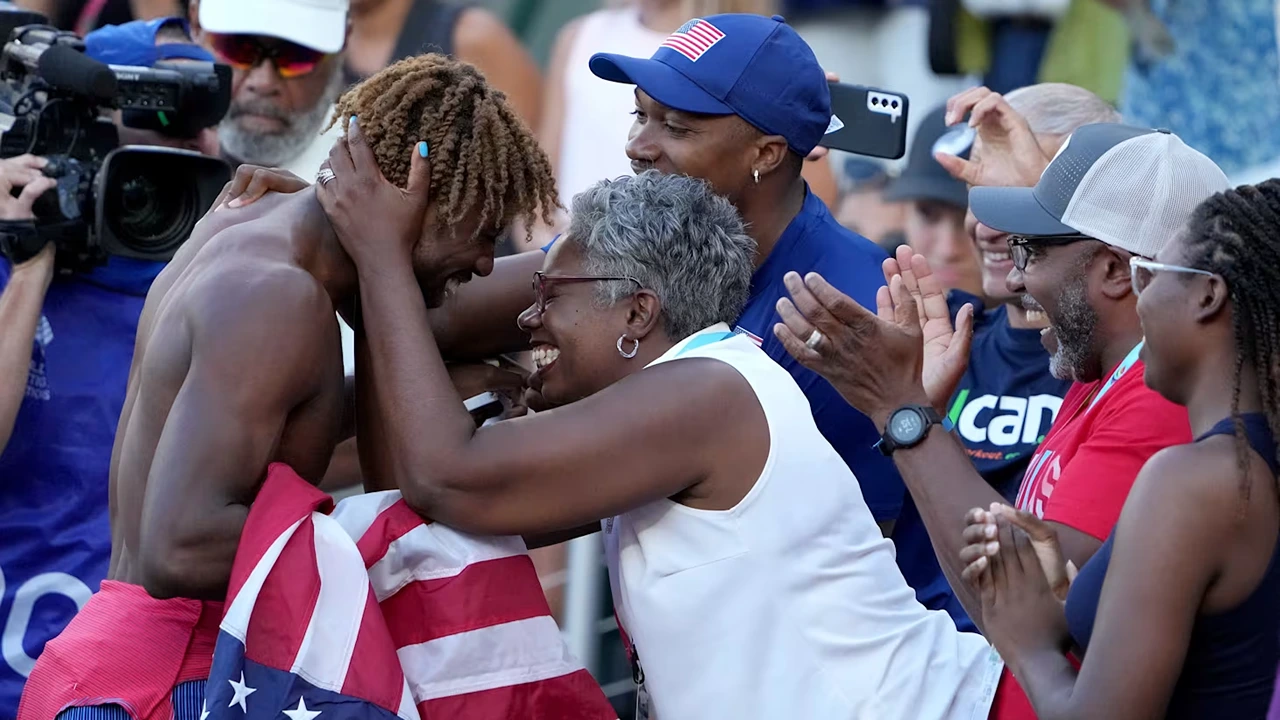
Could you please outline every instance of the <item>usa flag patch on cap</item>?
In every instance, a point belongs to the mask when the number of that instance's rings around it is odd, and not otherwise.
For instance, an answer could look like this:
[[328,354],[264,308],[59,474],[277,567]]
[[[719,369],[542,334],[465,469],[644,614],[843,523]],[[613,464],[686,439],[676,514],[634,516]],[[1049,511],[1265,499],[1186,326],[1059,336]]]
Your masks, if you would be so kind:
[[700,19],[693,19],[686,23],[664,41],[661,46],[674,50],[690,60],[695,62],[708,50],[726,36],[724,33],[707,21]]

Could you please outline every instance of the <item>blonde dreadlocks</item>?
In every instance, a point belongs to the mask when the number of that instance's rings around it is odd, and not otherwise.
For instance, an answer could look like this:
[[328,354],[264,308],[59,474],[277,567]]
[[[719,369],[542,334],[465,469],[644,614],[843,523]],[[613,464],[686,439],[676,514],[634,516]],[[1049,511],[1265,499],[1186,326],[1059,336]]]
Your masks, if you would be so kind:
[[432,171],[432,194],[438,202],[440,217],[451,226],[478,209],[481,217],[477,233],[503,229],[519,218],[529,233],[539,217],[550,224],[558,197],[550,163],[531,132],[511,109],[503,93],[490,87],[475,66],[437,54],[426,54],[400,60],[348,90],[339,100],[329,127],[340,121],[345,132],[354,114],[385,178],[401,187],[407,184],[412,149],[420,140],[428,142]]

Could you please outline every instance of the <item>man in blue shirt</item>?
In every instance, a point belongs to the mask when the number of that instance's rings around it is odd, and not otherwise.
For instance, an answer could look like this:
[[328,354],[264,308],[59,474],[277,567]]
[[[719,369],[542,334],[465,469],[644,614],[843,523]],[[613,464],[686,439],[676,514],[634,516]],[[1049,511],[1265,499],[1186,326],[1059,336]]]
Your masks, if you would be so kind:
[[[0,630],[4,651],[0,666],[0,717],[15,717],[23,685],[45,643],[57,635],[96,589],[108,570],[111,548],[108,514],[108,470],[117,423],[123,403],[139,315],[149,287],[164,264],[116,257],[87,273],[55,274],[53,249],[47,247],[39,256],[15,269],[7,259],[0,259],[0,288],[18,292],[20,279],[36,263],[47,273],[44,300],[25,304],[24,317],[0,316],[0,333],[22,325],[35,328],[33,340],[2,346],[22,352],[21,362],[0,362],[0,367],[15,369],[15,376],[0,378],[0,385],[26,388],[7,444],[0,449],[0,581]],[[86,38],[87,53],[108,63],[148,66],[161,59],[213,60],[203,49],[185,42],[168,43],[187,36],[181,20],[169,19],[102,28]],[[146,129],[122,128],[121,140],[192,148],[207,145],[208,128],[191,128],[190,137],[164,137]]]

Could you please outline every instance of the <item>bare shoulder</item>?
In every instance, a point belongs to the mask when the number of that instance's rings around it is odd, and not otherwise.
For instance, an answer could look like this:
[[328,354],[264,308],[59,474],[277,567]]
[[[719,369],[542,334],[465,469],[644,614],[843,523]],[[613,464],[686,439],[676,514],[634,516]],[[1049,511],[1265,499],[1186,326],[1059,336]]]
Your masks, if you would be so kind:
[[619,394],[625,393],[630,397],[643,398],[643,404],[650,405],[656,400],[665,408],[679,409],[671,417],[680,417],[690,426],[699,427],[706,423],[708,429],[730,427],[752,416],[748,411],[753,408],[759,408],[760,404],[751,385],[739,371],[726,362],[704,357],[695,357],[668,361],[633,374],[605,390],[602,395],[616,389]]
[[1161,524],[1180,519],[1188,520],[1181,530],[1197,535],[1204,540],[1222,537],[1233,531],[1239,505],[1240,475],[1233,436],[1219,436],[1199,442],[1172,446],[1159,451],[1148,460],[1138,475],[1122,516],[1139,516]]
[[502,20],[491,11],[481,7],[472,6],[462,10],[454,31],[454,43],[460,58],[467,61],[469,53],[491,49],[498,45],[519,44],[512,32]]
[[224,256],[213,262],[195,277],[184,295],[184,311],[197,335],[208,333],[229,337],[259,338],[263,340],[296,338],[301,334],[310,334],[334,322],[334,309],[322,284],[307,271],[288,262]]

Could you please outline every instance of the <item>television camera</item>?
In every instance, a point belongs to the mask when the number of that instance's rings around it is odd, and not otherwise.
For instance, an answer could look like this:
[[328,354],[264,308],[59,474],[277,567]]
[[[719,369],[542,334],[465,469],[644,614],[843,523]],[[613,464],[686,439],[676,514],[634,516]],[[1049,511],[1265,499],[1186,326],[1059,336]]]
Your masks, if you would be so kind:
[[104,263],[109,255],[164,261],[170,259],[230,179],[231,169],[225,161],[185,150],[147,146],[120,146],[118,132],[108,112],[118,109],[131,127],[152,119],[162,131],[169,125],[179,133],[216,124],[229,107],[231,76],[228,66],[206,62],[159,62],[153,67],[106,65],[84,54],[84,43],[78,36],[46,25],[44,17],[0,1],[0,31],[9,37],[0,53],[0,158],[32,153],[49,160],[43,172],[58,183],[36,201],[34,223],[0,223],[0,252],[16,263],[33,255],[47,242],[55,243],[59,266],[79,271]]

